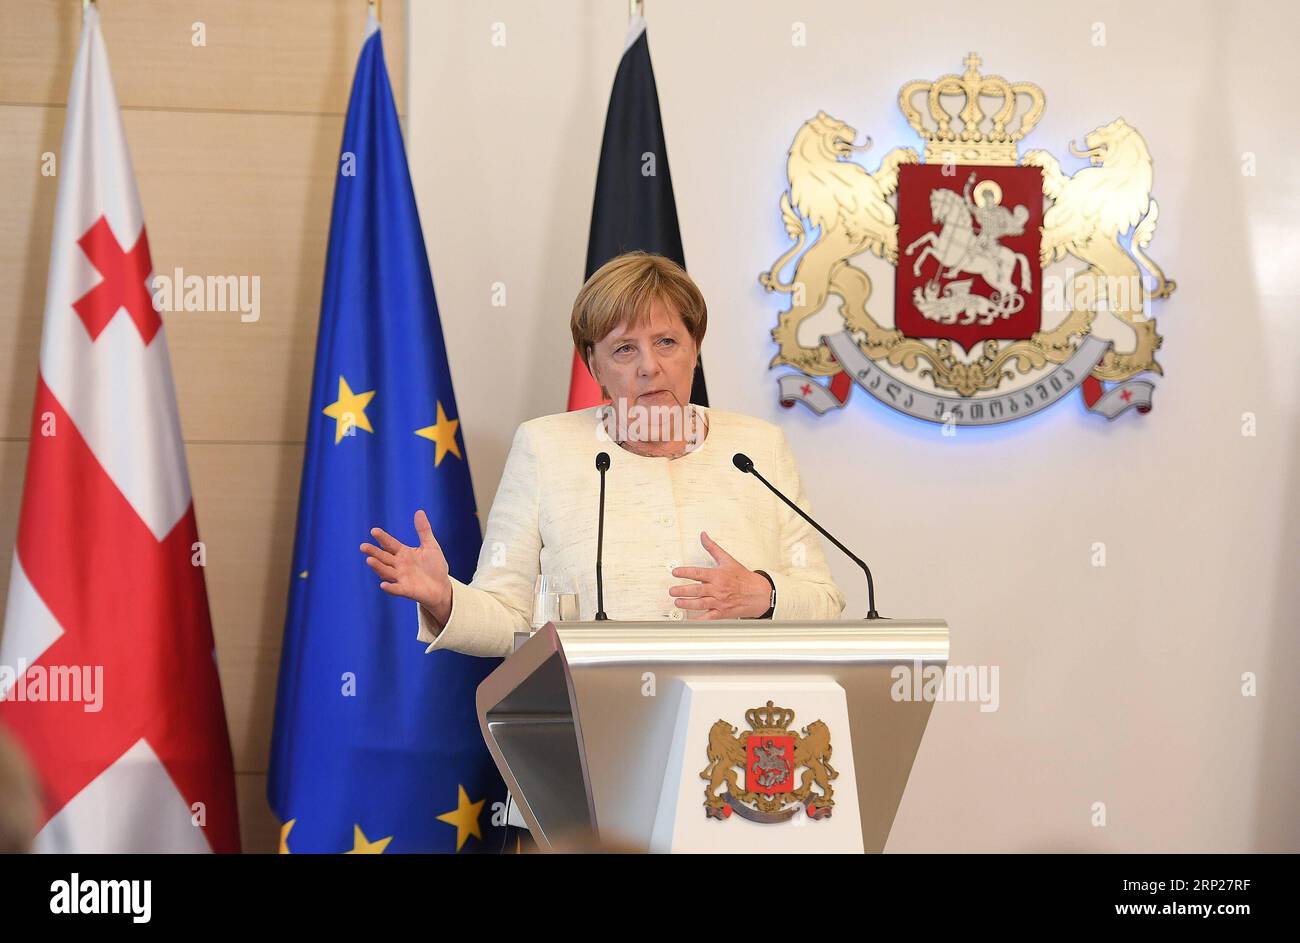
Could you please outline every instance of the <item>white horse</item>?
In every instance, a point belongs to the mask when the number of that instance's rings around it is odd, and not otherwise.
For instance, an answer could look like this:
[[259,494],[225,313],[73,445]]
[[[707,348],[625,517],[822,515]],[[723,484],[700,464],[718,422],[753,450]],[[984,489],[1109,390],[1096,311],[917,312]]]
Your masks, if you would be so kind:
[[961,196],[951,190],[936,188],[930,194],[932,221],[942,224],[940,233],[927,232],[907,247],[905,255],[912,256],[919,245],[925,247],[913,263],[914,276],[920,277],[923,262],[932,255],[948,271],[944,275],[949,278],[960,272],[981,276],[997,293],[999,300],[1009,299],[1018,293],[1012,279],[1018,262],[1021,270],[1021,291],[1032,291],[1032,281],[1027,256],[1002,245],[984,245],[974,232],[971,213]]

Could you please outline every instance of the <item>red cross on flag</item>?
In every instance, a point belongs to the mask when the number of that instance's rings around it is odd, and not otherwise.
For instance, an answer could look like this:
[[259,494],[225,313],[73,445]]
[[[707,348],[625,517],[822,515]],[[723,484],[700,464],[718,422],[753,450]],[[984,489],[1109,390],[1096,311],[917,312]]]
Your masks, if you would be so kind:
[[239,838],[231,751],[217,671],[196,523],[163,325],[150,296],[151,265],[144,221],[95,6],[87,6],[69,94],[62,148],[39,368],[21,513],[0,646],[0,722],[22,745],[40,778],[45,807],[36,850],[76,852],[239,851]]

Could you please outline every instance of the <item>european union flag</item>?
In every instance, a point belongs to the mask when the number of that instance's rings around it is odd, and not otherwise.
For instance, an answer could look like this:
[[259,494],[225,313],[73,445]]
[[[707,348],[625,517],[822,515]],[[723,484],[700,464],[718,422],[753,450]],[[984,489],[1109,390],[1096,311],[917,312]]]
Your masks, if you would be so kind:
[[491,825],[494,803],[504,801],[505,789],[483,744],[474,708],[475,688],[499,662],[442,651],[426,655],[416,636],[416,604],[384,593],[358,549],[377,525],[414,545],[413,512],[425,509],[454,576],[468,583],[475,569],[481,535],[433,286],[377,23],[372,23],[359,58],[346,120],[332,214],[268,783],[268,799],[281,824],[282,852],[407,852],[499,850],[505,831]]

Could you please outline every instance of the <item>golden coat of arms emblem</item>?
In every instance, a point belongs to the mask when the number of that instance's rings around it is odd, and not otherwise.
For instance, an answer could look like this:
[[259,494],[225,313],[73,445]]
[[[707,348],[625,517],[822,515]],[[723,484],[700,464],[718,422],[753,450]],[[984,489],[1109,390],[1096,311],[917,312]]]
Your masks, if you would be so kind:
[[1161,342],[1150,304],[1173,293],[1175,284],[1147,254],[1160,212],[1152,191],[1152,159],[1142,135],[1121,117],[1085,134],[1083,149],[1071,142],[1069,154],[1086,165],[1068,174],[1058,159],[1043,149],[1019,154],[1020,143],[1042,118],[1046,97],[1037,85],[980,73],[981,58],[971,52],[963,74],[904,84],[897,104],[925,144],[923,156],[907,146],[887,152],[874,172],[853,158],[872,145],[853,128],[821,111],[798,129],[786,161],[789,187],[780,197],[781,218],[793,244],[758,278],[765,289],[791,298],[771,334],[779,349],[771,364],[799,370],[778,379],[782,405],[802,403],[819,415],[844,406],[855,383],[881,402],[912,417],[951,425],[989,425],[1033,415],[1079,388],[1086,408],[1111,420],[1130,409],[1150,411],[1153,383],[1144,376],[1162,373],[1155,356]]
[[[794,711],[767,701],[766,706],[748,709],[745,716],[751,730],[737,737],[737,728],[721,718],[710,729],[707,748],[708,766],[699,773],[705,781],[705,817],[725,820],[734,813],[746,819],[765,824],[785,822],[803,810],[812,821],[830,817],[834,805],[832,781],[839,775],[830,765],[831,747],[829,726],[822,720],[813,721],[798,733],[789,729],[795,718]],[[737,769],[744,771],[744,785],[740,784]]]

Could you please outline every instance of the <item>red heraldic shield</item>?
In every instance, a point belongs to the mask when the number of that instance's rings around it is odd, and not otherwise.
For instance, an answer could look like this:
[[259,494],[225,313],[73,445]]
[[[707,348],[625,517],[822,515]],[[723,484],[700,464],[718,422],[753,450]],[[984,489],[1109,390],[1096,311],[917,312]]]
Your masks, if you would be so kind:
[[746,790],[769,795],[792,792],[794,787],[794,752],[795,736],[789,735],[752,734],[746,738]]
[[896,282],[895,327],[908,337],[951,340],[969,351],[980,341],[1028,339],[1041,327],[1041,272],[1039,257],[1044,201],[1041,172],[1037,167],[962,165],[905,165],[901,167],[898,191],[899,247]]

